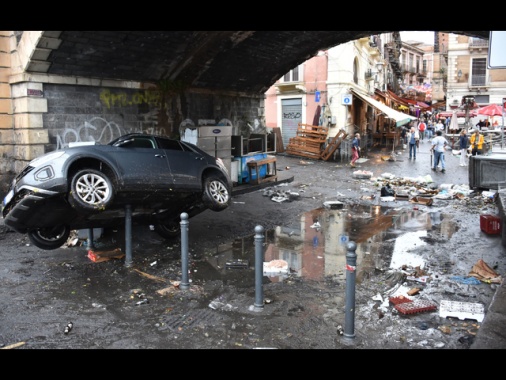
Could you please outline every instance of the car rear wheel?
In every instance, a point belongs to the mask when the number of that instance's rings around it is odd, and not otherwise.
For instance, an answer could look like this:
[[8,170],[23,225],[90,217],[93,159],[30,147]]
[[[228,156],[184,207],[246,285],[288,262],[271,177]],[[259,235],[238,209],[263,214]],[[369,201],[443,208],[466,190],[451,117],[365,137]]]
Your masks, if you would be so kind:
[[36,229],[28,231],[28,237],[32,244],[39,248],[46,250],[51,250],[56,249],[60,247],[66,242],[69,237],[71,231],[69,226],[57,226],[59,227],[43,228]]
[[105,209],[112,204],[113,198],[113,186],[111,181],[105,173],[91,169],[85,169],[76,173],[72,179],[71,186],[71,191],[69,195],[69,203],[76,209],[86,211],[100,211]]
[[162,237],[166,239],[173,239],[181,235],[180,223],[176,221],[171,221],[173,222],[168,222],[164,224],[155,224],[154,227],[155,232],[159,234]]
[[225,209],[229,206],[231,199],[231,195],[228,187],[226,183],[221,178],[217,176],[212,175],[204,179],[204,186],[203,201],[207,208],[213,211],[221,211]]

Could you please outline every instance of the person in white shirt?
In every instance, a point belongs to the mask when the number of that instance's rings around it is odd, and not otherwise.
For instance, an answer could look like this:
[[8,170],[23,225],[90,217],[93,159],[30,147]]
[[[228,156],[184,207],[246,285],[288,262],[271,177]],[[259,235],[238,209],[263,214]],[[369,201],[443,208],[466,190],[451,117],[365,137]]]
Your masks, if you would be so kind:
[[408,134],[409,154],[409,159],[416,159],[416,150],[419,138],[419,133],[417,129],[413,126],[412,126],[409,133]]
[[441,162],[441,173],[445,173],[446,169],[445,168],[444,152],[447,145],[449,145],[448,141],[442,136],[442,131],[438,130],[436,133],[436,137],[432,140],[431,154],[434,153],[434,165],[432,169],[435,172],[439,163]]
[[443,131],[444,129],[444,125],[441,120],[442,119],[439,119],[435,127],[435,131],[437,132],[438,130]]

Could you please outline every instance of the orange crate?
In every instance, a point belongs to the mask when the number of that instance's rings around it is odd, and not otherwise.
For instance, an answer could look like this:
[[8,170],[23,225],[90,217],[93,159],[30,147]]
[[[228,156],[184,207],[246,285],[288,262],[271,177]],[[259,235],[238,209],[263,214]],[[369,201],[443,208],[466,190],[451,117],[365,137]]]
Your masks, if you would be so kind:
[[480,229],[484,232],[488,234],[499,234],[501,231],[501,226],[500,219],[498,216],[490,215],[481,215],[480,218]]

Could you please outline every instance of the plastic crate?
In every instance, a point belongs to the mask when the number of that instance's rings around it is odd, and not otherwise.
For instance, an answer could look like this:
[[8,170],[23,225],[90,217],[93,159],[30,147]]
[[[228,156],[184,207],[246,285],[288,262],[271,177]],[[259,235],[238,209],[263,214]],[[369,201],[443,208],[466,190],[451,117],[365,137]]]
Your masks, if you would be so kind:
[[484,232],[488,234],[499,234],[501,231],[501,226],[500,219],[498,216],[490,215],[481,215],[480,218],[480,229]]

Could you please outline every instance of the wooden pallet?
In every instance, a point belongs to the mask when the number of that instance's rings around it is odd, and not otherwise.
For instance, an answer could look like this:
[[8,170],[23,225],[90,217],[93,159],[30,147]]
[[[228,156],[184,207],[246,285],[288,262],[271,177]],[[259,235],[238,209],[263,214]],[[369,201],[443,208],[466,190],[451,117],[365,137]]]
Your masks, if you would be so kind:
[[324,151],[321,154],[321,158],[326,161],[330,158],[330,157],[340,145],[345,138],[347,137],[347,133],[342,130],[340,130],[336,135],[328,144]]
[[302,137],[295,137],[289,139],[289,143],[286,149],[286,153],[295,155],[299,155],[319,159],[320,157],[324,142],[314,141],[314,139]]
[[320,159],[321,154],[328,134],[328,127],[305,124],[299,123],[296,137],[290,138],[286,149],[286,153],[294,155],[302,156],[316,159]]
[[325,142],[328,134],[328,127],[321,126],[317,126],[306,124],[299,123],[297,131],[297,137],[301,137],[308,138],[318,141]]

